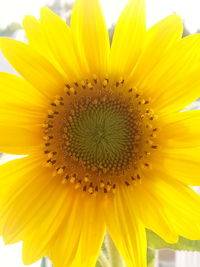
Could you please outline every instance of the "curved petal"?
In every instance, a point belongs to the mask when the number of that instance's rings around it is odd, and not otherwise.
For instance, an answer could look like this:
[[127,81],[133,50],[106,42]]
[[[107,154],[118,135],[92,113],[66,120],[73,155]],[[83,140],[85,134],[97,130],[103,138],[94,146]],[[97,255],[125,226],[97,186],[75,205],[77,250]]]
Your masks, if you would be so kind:
[[[36,157],[32,157],[28,156],[30,157],[26,157],[10,161],[0,166],[0,171],[1,175],[0,180],[0,196],[1,194],[0,203],[1,207],[0,211],[1,215],[0,226],[0,231],[1,235],[2,235],[6,220],[7,220],[8,216],[8,208],[12,206],[11,205],[15,203],[15,199],[19,196],[21,192],[29,186],[29,183],[33,182],[34,179],[37,174],[32,171],[37,167],[38,167],[38,161],[39,161]],[[30,175],[31,172],[34,175]]]
[[75,192],[73,199],[69,207],[67,205],[67,212],[66,217],[60,229],[56,235],[50,247],[50,256],[53,260],[55,267],[81,266],[85,267],[90,266],[94,266],[97,260],[98,256],[102,243],[105,231],[105,224],[103,216],[103,212],[102,201],[98,196],[94,198],[90,196],[81,196],[80,192]]
[[108,63],[110,47],[108,32],[101,10],[101,8],[98,0],[92,0],[94,1],[86,0],[77,0],[74,5],[71,22],[72,32],[77,52],[81,63],[81,67],[85,70],[85,66],[88,66],[89,70],[93,75],[98,75],[102,80],[107,74]]
[[[31,206],[34,206],[34,210],[26,216],[23,215],[19,216],[19,223],[23,216],[23,222],[25,225],[27,221],[28,226],[23,231],[24,238],[23,247],[23,262],[26,264],[31,264],[38,260],[45,255],[47,255],[51,241],[56,234],[59,228],[63,222],[66,216],[66,202],[72,204],[72,195],[60,181],[53,179],[53,180],[48,178],[53,176],[52,173],[46,174],[45,178],[51,182],[42,191],[40,187],[33,196],[33,197],[27,205],[27,213]],[[38,203],[34,204],[34,200],[38,199]],[[26,194],[24,193],[23,197],[26,198]],[[60,179],[57,176],[56,179]],[[23,210],[25,214],[26,210]],[[21,226],[24,227],[24,225]]]
[[143,51],[142,50],[141,56],[137,64],[132,73],[131,78],[133,80],[134,86],[139,87],[142,82],[151,71],[158,65],[160,61],[166,53],[182,36],[183,28],[183,24],[181,19],[178,15],[174,14],[167,17],[160,21],[149,29],[146,33]]
[[110,58],[110,71],[112,75],[116,79],[121,77],[125,77],[129,76],[139,57],[144,43],[146,28],[145,0],[129,0],[128,4],[123,11],[116,25],[112,42]]
[[41,124],[43,121],[43,114],[46,107],[45,97],[38,90],[33,87],[27,82],[21,78],[17,76],[7,73],[0,73],[0,92],[1,96],[0,101],[0,151],[5,153],[27,155],[38,149],[42,142],[42,131]]
[[164,161],[160,160],[162,161],[157,160],[157,168],[161,171],[165,171],[166,175],[168,174],[174,178],[180,181],[189,185],[200,186],[200,175],[199,177],[200,169],[200,157],[199,159],[200,151],[200,147],[195,147],[197,148],[193,148],[183,149],[184,148],[176,149],[167,149],[161,154],[161,158],[164,158]]
[[1,176],[0,182],[1,188],[0,194],[1,194],[0,202],[1,208],[0,213],[1,217],[0,226],[0,231],[3,236],[4,240],[7,244],[18,242],[19,240],[23,240],[23,260],[25,264],[30,264],[40,259],[42,256],[47,255],[50,242],[66,216],[66,203],[70,202],[71,205],[72,198],[66,189],[66,186],[59,181],[59,177],[52,177],[52,170],[40,166],[42,158],[34,156],[28,157],[12,161],[0,166]]
[[16,107],[12,105],[6,104],[8,105],[1,105],[0,110],[0,151],[5,153],[26,155],[31,153],[38,149],[42,142],[42,129],[41,125],[43,120],[43,116],[39,113],[27,109],[22,107]]
[[127,196],[127,191],[123,186],[116,191],[116,193],[113,198],[109,199],[108,207],[106,207],[105,216],[107,226],[110,234],[116,246],[119,250],[122,256],[126,262],[128,266],[137,267],[146,267],[146,252],[147,248],[146,239],[145,227],[141,221],[138,215],[137,203],[136,202],[134,208],[132,207],[130,202]]
[[173,48],[169,50],[161,60],[159,64],[152,70],[140,84],[140,89],[146,91],[151,96],[152,100],[152,106],[156,112],[161,115],[173,113],[181,110],[188,105],[196,100],[200,96],[199,89],[200,80],[199,75],[199,64],[200,56],[199,52],[200,42],[200,34],[196,34],[184,38],[180,40]]
[[16,70],[28,81],[35,87],[41,91],[46,97],[52,98],[62,90],[64,86],[64,82],[63,78],[49,62],[40,54],[30,46],[15,40],[4,37],[0,38],[0,47],[4,55]]
[[153,194],[157,200],[160,206],[162,206],[165,213],[166,213],[169,223],[177,234],[189,239],[194,240],[198,240],[200,237],[200,223],[199,225],[200,217],[200,196],[187,186],[180,182],[172,179],[164,173],[154,171],[146,180],[143,186]]
[[[104,219],[102,205],[102,201],[103,203],[105,202],[101,199],[102,198],[97,196],[95,200],[90,198],[90,195],[89,197],[86,201],[85,199],[84,208],[85,210],[83,214],[82,221],[83,221],[78,248],[76,255],[76,257],[74,258],[72,266],[75,267],[80,265],[84,267],[90,266],[94,266],[97,261],[98,256],[102,245],[105,232],[105,223]],[[90,203],[93,202],[95,203]],[[89,215],[88,213],[89,210]]]
[[168,116],[164,117],[160,123],[164,124],[161,127],[162,129],[159,134],[159,137],[161,141],[161,143],[163,139],[163,146],[165,147],[174,149],[175,148],[186,148],[200,146],[200,111],[198,110],[191,110],[193,111],[180,112],[176,114],[171,114]]
[[[50,183],[52,179],[52,174],[50,178],[44,174],[49,170],[41,166],[40,157],[33,156],[29,156],[24,158],[11,161],[5,164],[0,167],[1,171],[1,178],[0,182],[4,189],[2,190],[1,199],[1,221],[0,225],[1,233],[6,243],[13,243],[23,239],[24,237],[24,232],[30,227],[31,221],[35,215],[37,218],[37,212],[39,212],[41,208],[44,204],[44,199],[48,200],[49,194],[44,194],[46,189],[48,193]],[[51,191],[52,193],[52,186]]]
[[60,64],[69,79],[73,80],[76,78],[81,78],[81,73],[80,66],[75,53],[75,49],[73,43],[72,35],[71,30],[67,24],[59,17],[48,8],[44,7],[45,8],[41,8],[41,17],[40,15],[41,22],[41,26],[43,30],[46,35],[48,44],[55,58]]
[[[134,212],[135,207],[135,203],[137,203],[137,208],[139,212],[140,216],[140,217],[146,228],[150,229],[156,233],[169,243],[176,243],[178,240],[178,234],[174,231],[173,226],[174,225],[170,225],[166,214],[162,207],[150,190],[147,190],[144,185],[145,181],[143,183],[139,184],[135,187],[133,191],[129,190],[127,190],[127,198],[129,199],[129,203],[130,209],[133,209],[132,213],[133,212]],[[147,176],[146,179],[148,179]]]
[[8,73],[1,72],[0,75],[0,94],[1,96],[0,101],[0,105],[12,104],[15,106],[22,106],[36,111],[37,112],[43,112],[44,108],[46,108],[48,103],[47,103],[46,99],[42,93],[41,95],[41,92],[35,88],[25,80],[15,75]]
[[45,57],[46,57],[48,61],[49,61],[61,72],[63,72],[58,61],[54,57],[50,47],[47,39],[39,21],[34,17],[30,15],[26,15],[23,20],[23,27],[26,33],[27,39],[28,39],[28,43],[36,50]]
[[23,27],[26,33],[27,39],[28,39],[28,43],[35,49],[39,51],[44,55],[47,55],[47,57],[51,57],[52,55],[50,49],[49,49],[47,41],[43,32],[39,21],[34,17],[30,15],[26,15],[23,20]]

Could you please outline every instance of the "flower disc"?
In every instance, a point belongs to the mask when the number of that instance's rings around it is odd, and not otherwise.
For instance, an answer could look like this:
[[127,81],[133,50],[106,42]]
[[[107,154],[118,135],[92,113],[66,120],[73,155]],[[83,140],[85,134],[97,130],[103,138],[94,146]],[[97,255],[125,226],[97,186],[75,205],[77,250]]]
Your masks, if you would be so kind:
[[153,141],[157,128],[153,127],[155,116],[149,107],[150,101],[142,96],[137,89],[127,88],[124,79],[110,84],[108,79],[104,79],[103,82],[93,79],[87,79],[84,81],[78,81],[71,85],[67,84],[64,89],[62,96],[56,96],[55,100],[51,103],[51,109],[48,110],[48,115],[44,125],[45,154],[47,154],[46,167],[54,167],[54,175],[61,174],[63,183],[75,184],[75,188],[82,188],[82,190],[91,193],[97,192],[101,189],[105,193],[111,190],[114,191],[117,185],[122,184],[127,186],[141,179],[141,175],[138,166],[150,167],[148,159],[152,152],[149,152],[158,148]]
[[65,144],[67,144],[67,152],[78,160],[83,162],[87,168],[95,170],[113,173],[123,169],[127,167],[134,152],[134,145],[137,128],[129,110],[128,112],[129,107],[121,101],[114,98],[106,99],[102,97],[93,99],[85,98],[75,105],[73,115],[67,118],[67,123],[64,129],[66,133],[66,138],[64,138]]

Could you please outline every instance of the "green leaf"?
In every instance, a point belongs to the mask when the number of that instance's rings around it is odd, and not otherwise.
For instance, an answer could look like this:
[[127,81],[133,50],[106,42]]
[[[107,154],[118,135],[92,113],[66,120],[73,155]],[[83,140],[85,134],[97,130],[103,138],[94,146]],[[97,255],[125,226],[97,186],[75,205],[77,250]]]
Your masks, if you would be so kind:
[[46,261],[44,257],[43,257],[41,262],[41,266],[39,267],[46,267]]
[[[96,267],[114,267],[117,265],[113,265],[108,259],[106,255],[105,250],[103,251],[101,251],[99,258],[95,266]],[[147,253],[147,259],[148,267],[154,267],[155,259],[155,257],[156,253],[154,249],[152,249],[148,248]],[[118,262],[120,263],[116,266],[123,267],[127,267],[127,265],[123,262]],[[116,261],[115,260],[114,264],[116,263]],[[119,258],[115,259],[117,260]]]
[[148,267],[153,267],[155,262],[155,258],[156,252],[154,249],[148,248],[147,253],[147,259]]
[[112,239],[108,233],[107,232],[105,239],[105,246],[109,260],[110,264],[110,266],[115,267],[125,267],[125,263],[119,252],[116,247]]
[[103,267],[100,263],[98,260],[95,266],[96,267]]
[[192,251],[200,251],[200,240],[191,240],[184,238],[180,236],[178,242],[174,244],[170,244],[166,242],[161,238],[153,232],[149,230],[147,230],[147,235],[148,247],[149,247],[153,249],[160,249],[167,248],[175,250]]
[[108,259],[106,251],[101,250],[98,260],[95,266],[96,267],[111,267],[110,262],[109,264],[109,259]]

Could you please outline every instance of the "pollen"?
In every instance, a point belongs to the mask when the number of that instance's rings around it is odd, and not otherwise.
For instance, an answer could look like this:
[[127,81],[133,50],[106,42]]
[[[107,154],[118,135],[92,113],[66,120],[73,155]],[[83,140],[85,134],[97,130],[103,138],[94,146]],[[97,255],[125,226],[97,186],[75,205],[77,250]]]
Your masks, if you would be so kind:
[[111,83],[107,77],[100,82],[95,74],[93,78],[80,81],[76,81],[72,84],[65,84],[62,95],[57,95],[51,103],[47,112],[46,120],[42,123],[44,146],[44,152],[46,160],[44,166],[52,168],[52,175],[58,177],[64,185],[71,186],[75,189],[87,194],[94,195],[98,193],[108,194],[116,192],[118,186],[135,186],[142,181],[142,174],[141,170],[152,169],[149,159],[158,147],[156,142],[158,132],[156,122],[157,118],[151,106],[151,100],[143,95],[134,87],[131,88],[126,85],[126,81],[123,78]]

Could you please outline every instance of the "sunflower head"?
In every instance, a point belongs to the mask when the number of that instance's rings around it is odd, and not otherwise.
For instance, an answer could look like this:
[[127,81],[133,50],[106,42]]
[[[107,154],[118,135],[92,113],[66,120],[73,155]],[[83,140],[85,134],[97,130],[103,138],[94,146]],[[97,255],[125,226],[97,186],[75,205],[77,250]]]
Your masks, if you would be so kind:
[[54,100],[49,104],[49,108],[43,124],[44,154],[46,154],[46,167],[52,167],[53,175],[60,174],[62,183],[73,184],[76,189],[80,188],[84,192],[92,194],[101,193],[115,192],[117,185],[124,186],[134,185],[141,180],[141,176],[140,167],[149,168],[150,154],[157,149],[156,140],[156,117],[150,105],[150,99],[145,97],[135,88],[129,88],[124,79],[120,79],[114,82],[106,78],[102,81],[95,77],[88,79],[71,83],[64,86],[62,94],[56,96]]
[[29,155],[0,166],[0,231],[6,243],[12,243],[23,240],[23,259],[26,264],[31,264],[47,254],[52,260],[55,267],[91,267],[95,264],[107,229],[129,267],[146,267],[146,239],[145,228],[153,230],[169,243],[176,243],[179,235],[193,239],[200,239],[199,215],[200,199],[187,185],[199,185],[199,148],[200,144],[199,111],[179,112],[199,97],[199,54],[200,40],[199,33],[182,39],[183,25],[178,15],[171,15],[147,30],[146,25],[144,0],[129,0],[116,25],[111,45],[99,0],[76,0],[73,8],[70,26],[47,8],[42,8],[39,20],[27,15],[22,22],[28,38],[28,45],[8,38],[0,38],[0,47],[4,55],[22,77],[0,72],[0,151],[12,154]]

